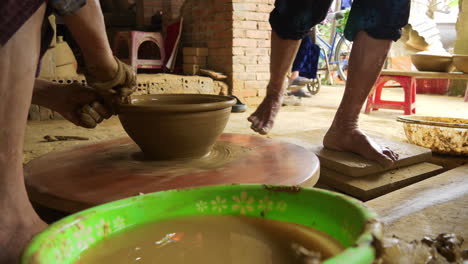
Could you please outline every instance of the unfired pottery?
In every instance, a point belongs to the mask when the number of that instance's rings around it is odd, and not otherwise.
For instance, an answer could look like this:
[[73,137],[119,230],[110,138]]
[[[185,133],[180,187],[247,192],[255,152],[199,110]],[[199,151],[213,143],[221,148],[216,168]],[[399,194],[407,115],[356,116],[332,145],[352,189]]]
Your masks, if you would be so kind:
[[451,56],[434,55],[426,54],[411,54],[411,60],[414,66],[420,71],[443,72],[450,72],[453,67],[452,60]]
[[465,73],[468,73],[468,55],[454,55],[453,58],[453,63],[456,68],[461,71]]
[[133,96],[131,105],[120,105],[119,110],[119,118],[125,130],[141,149],[147,158],[161,160],[202,157],[210,152],[211,148],[223,131],[227,123],[232,107],[235,103],[235,99],[226,96],[191,94],[161,94],[159,95],[145,95]]

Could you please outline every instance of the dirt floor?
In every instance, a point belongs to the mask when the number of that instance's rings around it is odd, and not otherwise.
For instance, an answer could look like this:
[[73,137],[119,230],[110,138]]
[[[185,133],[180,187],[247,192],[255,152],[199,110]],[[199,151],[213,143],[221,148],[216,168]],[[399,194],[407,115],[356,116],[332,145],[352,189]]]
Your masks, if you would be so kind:
[[[117,117],[113,117],[94,129],[86,129],[77,127],[66,121],[29,121],[25,141],[25,163],[49,152],[62,149],[80,144],[86,144],[118,137],[126,135]],[[344,86],[324,86],[319,93],[311,98],[303,98],[301,106],[288,106],[282,108],[275,125],[268,137],[293,137],[299,135],[304,136],[314,134],[307,131],[327,128],[331,123],[344,90]],[[463,101],[462,97],[452,97],[437,95],[431,95],[417,94],[417,115],[424,115],[459,117],[466,118],[468,114],[468,103]],[[404,113],[402,111],[390,110],[380,110],[369,114],[361,114],[360,125],[368,133],[396,140],[406,141],[402,125],[395,119]],[[248,112],[232,114],[225,132],[235,133],[252,134],[249,123],[246,119],[255,109],[255,104],[258,104],[259,100],[249,100],[250,106]],[[68,141],[48,142],[43,139],[46,135],[55,136],[77,136],[90,138],[85,141]],[[389,88],[384,90],[383,99],[403,100],[403,92],[401,88]]]

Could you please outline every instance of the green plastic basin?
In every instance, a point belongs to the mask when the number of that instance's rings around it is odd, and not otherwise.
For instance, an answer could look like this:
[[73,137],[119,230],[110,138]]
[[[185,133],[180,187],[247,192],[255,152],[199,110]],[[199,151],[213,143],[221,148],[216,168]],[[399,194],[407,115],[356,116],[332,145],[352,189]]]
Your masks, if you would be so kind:
[[80,254],[106,237],[136,226],[161,220],[186,216],[215,215],[240,215],[284,221],[305,225],[327,233],[342,243],[346,248],[344,252],[325,261],[326,264],[357,264],[372,263],[378,254],[382,229],[376,214],[367,208],[359,201],[341,194],[318,189],[287,186],[241,185],[222,185],[189,189],[165,191],[128,198],[92,208],[67,217],[53,224],[33,239],[24,252],[21,264],[47,264],[58,263],[63,264],[74,263]]

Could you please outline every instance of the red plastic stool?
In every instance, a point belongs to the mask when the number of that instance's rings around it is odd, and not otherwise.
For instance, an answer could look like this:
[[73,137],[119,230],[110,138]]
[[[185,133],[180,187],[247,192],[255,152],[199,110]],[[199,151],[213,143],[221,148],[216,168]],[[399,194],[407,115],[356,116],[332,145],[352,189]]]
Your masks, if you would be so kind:
[[161,33],[157,32],[127,31],[122,32],[117,32],[115,36],[113,50],[114,53],[118,58],[132,66],[135,72],[139,69],[162,69],[165,61],[165,56],[164,41]]
[[[416,81],[415,77],[411,76],[401,76],[389,75],[381,74],[378,79],[368,97],[366,106],[365,113],[370,113],[371,109],[375,111],[381,108],[384,109],[389,109],[404,110],[404,115],[411,115],[412,113],[416,113],[415,101],[416,97]],[[386,82],[392,80],[393,80],[399,83],[403,87],[405,95],[403,102],[399,101],[387,101],[381,99],[382,90]]]

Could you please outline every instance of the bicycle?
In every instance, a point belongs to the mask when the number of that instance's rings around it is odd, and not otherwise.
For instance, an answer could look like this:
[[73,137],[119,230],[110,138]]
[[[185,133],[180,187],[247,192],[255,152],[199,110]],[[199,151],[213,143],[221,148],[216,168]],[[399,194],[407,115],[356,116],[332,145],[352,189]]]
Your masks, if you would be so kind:
[[[321,36],[325,37],[325,34],[323,34],[318,30],[317,26],[312,29],[311,35],[315,42],[320,47],[320,52],[318,66],[318,71],[326,71],[329,76],[330,83],[334,83],[330,74],[332,70],[337,73],[341,80],[346,81],[347,78],[348,62],[352,46],[352,42],[348,41],[344,36],[342,32],[341,25],[336,25],[331,45]],[[307,84],[307,88],[313,95],[317,94],[321,87],[321,82],[319,78],[313,80]],[[332,13],[328,16],[336,21],[344,17],[345,11],[337,11],[339,12]]]

